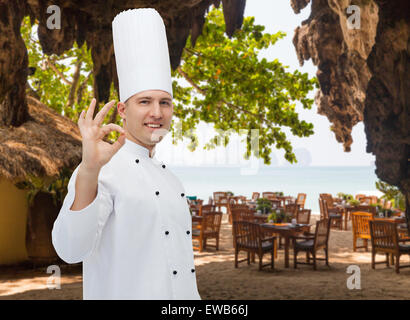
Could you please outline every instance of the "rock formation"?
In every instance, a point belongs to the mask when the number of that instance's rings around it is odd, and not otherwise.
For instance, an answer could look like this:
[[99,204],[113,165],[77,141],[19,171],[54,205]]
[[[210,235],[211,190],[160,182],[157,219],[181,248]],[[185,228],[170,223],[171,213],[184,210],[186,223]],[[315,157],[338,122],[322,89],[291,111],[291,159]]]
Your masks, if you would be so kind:
[[[0,0],[0,111],[1,115],[0,124],[10,126],[18,126],[29,119],[25,94],[25,87],[28,63],[26,47],[20,33],[20,27],[23,17],[29,15],[32,21],[36,18],[39,22],[38,35],[44,54],[60,54],[72,47],[75,40],[81,46],[85,41],[92,52],[95,95],[98,101],[108,101],[110,86],[112,81],[118,88],[113,50],[111,24],[114,17],[121,11],[132,8],[147,7],[153,7],[160,13],[164,20],[167,31],[172,67],[175,68],[179,65],[181,54],[190,33],[194,42],[201,32],[205,14],[212,3],[218,7],[222,1],[227,33],[230,37],[236,29],[241,27],[245,4],[245,0],[130,0],[105,1],[45,0]],[[49,29],[46,22],[55,11],[47,12],[47,8],[52,5],[56,5],[60,8],[61,18],[61,29]]]
[[[399,187],[407,199],[407,218],[410,219],[409,203],[410,195],[410,117],[410,43],[409,39],[410,29],[410,2],[406,0],[385,1],[381,0],[312,0],[310,17],[296,29],[293,41],[301,64],[310,58],[318,68],[317,74],[320,85],[316,98],[319,113],[328,117],[337,140],[343,144],[345,151],[349,151],[352,143],[351,129],[358,122],[363,120],[368,143],[367,150],[376,156],[376,174],[382,180]],[[360,9],[360,29],[351,28],[357,22],[349,19],[355,12],[346,10],[353,5]],[[298,14],[311,0],[290,0],[293,10]]]

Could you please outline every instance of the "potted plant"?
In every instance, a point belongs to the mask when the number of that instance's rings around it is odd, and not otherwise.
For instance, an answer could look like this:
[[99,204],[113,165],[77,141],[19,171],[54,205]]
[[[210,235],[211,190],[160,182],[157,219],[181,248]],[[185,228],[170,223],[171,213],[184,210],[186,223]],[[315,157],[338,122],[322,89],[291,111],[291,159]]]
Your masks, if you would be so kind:
[[352,207],[356,206],[360,205],[360,201],[353,199],[349,200],[348,199],[348,203],[352,206],[354,206]]
[[272,210],[272,205],[271,201],[265,198],[261,198],[257,199],[257,205],[256,210],[262,212],[260,213],[266,214],[270,213]]
[[276,222],[276,217],[277,219],[276,212],[272,212],[267,218],[267,222]]

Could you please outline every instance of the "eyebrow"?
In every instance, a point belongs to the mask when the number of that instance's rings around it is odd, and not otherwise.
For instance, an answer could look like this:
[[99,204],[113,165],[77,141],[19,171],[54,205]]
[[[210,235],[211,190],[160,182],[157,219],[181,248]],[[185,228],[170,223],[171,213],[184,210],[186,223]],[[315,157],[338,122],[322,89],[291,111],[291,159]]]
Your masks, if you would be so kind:
[[[149,96],[144,96],[146,97],[139,97],[136,99],[140,100],[145,99],[150,100],[153,98]],[[166,100],[171,102],[173,100],[167,97],[163,97],[165,98],[160,98],[160,100]]]

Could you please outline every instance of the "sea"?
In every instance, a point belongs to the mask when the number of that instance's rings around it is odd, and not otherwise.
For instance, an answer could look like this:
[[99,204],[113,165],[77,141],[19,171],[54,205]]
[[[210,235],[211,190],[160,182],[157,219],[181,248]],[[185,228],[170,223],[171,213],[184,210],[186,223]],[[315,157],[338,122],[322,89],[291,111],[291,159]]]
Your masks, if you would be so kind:
[[253,192],[261,192],[270,191],[274,192],[281,191],[286,195],[296,197],[298,193],[307,193],[305,208],[312,209],[312,214],[319,214],[319,206],[318,199],[320,193],[329,193],[335,196],[340,192],[351,194],[383,195],[375,188],[375,183],[378,179],[375,173],[375,166],[343,167],[330,166],[326,167],[313,166],[303,167],[274,167],[264,166],[252,174],[245,175],[239,167],[197,167],[191,166],[179,167],[175,166],[170,168],[175,175],[181,180],[188,196],[196,196],[206,204],[215,191],[230,191],[237,195],[242,195],[250,198]]

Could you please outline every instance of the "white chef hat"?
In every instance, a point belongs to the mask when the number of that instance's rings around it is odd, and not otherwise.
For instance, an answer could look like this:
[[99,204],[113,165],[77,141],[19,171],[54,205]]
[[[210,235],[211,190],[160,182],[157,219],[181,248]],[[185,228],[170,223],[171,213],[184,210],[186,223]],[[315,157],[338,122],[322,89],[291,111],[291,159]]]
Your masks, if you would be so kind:
[[172,86],[170,60],[167,40],[165,26],[161,17],[155,9],[149,8],[142,8],[140,9],[133,9],[124,11],[116,15],[112,23],[114,49],[119,83],[120,99],[123,102],[135,94],[145,90],[162,90],[167,92],[172,96]]

